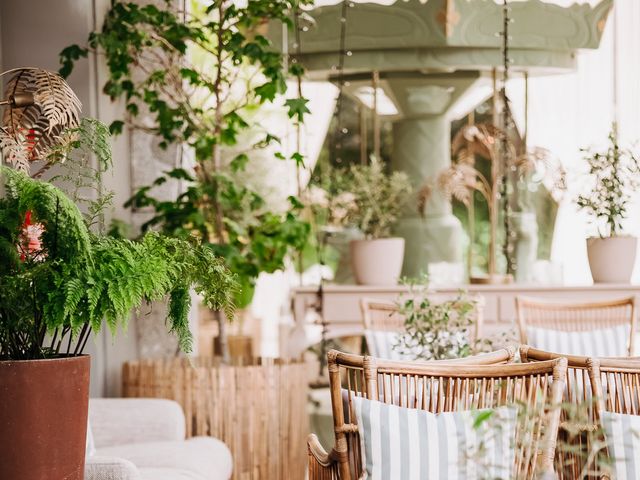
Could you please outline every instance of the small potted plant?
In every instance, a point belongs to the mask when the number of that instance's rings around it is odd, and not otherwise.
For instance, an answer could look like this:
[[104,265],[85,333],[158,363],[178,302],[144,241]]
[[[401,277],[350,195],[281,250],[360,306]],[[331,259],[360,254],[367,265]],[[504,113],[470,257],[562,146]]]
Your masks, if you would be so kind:
[[465,357],[483,351],[485,346],[478,338],[478,325],[481,320],[483,306],[479,299],[470,297],[461,290],[455,298],[434,300],[429,294],[427,285],[409,283],[409,295],[402,295],[396,302],[399,314],[404,318],[404,330],[397,338],[397,342],[392,347],[405,358],[419,360],[442,360]]
[[589,166],[589,180],[585,193],[577,197],[577,204],[580,209],[586,211],[599,236],[587,238],[587,254],[594,283],[628,283],[633,272],[637,246],[637,238],[629,235],[623,235],[623,221],[627,218],[628,208],[632,193],[639,185],[640,165],[636,156],[629,150],[619,146],[615,124],[608,137],[609,144],[606,150],[601,152],[594,152],[590,150],[582,150],[586,153],[585,159]]
[[383,164],[373,158],[369,165],[352,165],[347,174],[350,186],[349,190],[353,197],[353,206],[347,214],[347,221],[355,226],[361,231],[365,238],[350,241],[350,249],[353,269],[356,282],[363,285],[395,285],[400,275],[404,257],[404,238],[392,237],[392,227],[401,212],[412,189],[408,176],[403,172],[385,173]]

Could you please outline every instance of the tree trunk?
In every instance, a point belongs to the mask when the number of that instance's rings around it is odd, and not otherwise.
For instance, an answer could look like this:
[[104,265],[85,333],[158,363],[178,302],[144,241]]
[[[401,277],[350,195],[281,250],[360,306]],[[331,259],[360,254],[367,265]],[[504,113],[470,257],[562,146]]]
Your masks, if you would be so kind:
[[222,362],[225,364],[230,364],[231,359],[229,349],[227,331],[227,319],[222,311],[216,310],[214,312],[214,316],[218,324],[218,340],[217,338],[218,352],[222,358]]

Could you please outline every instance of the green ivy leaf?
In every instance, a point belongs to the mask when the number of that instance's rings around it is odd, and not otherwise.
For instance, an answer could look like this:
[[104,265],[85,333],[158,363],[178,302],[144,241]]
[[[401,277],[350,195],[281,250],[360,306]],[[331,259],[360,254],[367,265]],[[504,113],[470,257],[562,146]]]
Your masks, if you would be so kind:
[[290,119],[296,117],[298,122],[302,122],[305,114],[310,112],[307,106],[308,100],[304,98],[296,98],[292,99],[287,99],[285,104],[288,108],[288,115]]
[[112,122],[109,126],[109,132],[113,135],[118,135],[122,133],[124,125],[124,121],[117,120]]
[[246,154],[242,153],[242,154],[237,155],[230,163],[231,170],[235,173],[239,171],[244,170],[249,160],[249,158]]
[[298,166],[304,168],[304,156],[298,152],[296,152],[292,154],[291,159],[295,161],[297,167]]

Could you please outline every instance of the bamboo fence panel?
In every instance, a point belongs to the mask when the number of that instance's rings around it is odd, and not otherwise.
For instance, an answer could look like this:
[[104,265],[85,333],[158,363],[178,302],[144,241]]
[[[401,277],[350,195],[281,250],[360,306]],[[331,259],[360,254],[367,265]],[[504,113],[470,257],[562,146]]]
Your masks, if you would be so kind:
[[307,466],[306,440],[309,433],[308,403],[308,384],[316,369],[313,363],[292,362],[288,363],[271,359],[259,359],[249,364],[221,365],[218,358],[198,358],[190,359],[143,360],[123,364],[123,396],[128,397],[148,397],[167,398],[177,401],[185,411],[187,436],[211,436],[222,440],[232,452],[234,463],[233,480],[275,480],[304,479]]

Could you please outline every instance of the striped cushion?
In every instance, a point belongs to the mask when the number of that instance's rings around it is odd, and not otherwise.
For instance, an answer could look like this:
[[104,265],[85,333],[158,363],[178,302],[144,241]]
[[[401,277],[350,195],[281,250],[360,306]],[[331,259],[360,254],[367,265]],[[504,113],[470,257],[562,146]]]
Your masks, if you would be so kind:
[[[404,333],[391,331],[379,331],[366,329],[365,332],[365,337],[368,349],[370,355],[379,358],[398,361],[412,361],[420,359],[431,359],[425,356],[425,347],[418,345],[411,345],[411,343],[401,343],[401,339]],[[454,353],[470,343],[465,332],[460,331],[458,332],[439,332],[438,340],[433,340],[432,347],[443,347],[442,349]],[[459,355],[451,355],[453,359]]]
[[391,360],[414,360],[415,356],[404,355],[394,347],[399,345],[401,333],[390,331],[379,331],[367,329],[365,332],[365,337],[370,355],[380,358]]
[[604,412],[601,419],[606,434],[609,453],[612,459],[612,468],[615,480],[640,480],[640,416],[607,412]]
[[404,408],[356,396],[354,403],[361,445],[361,451],[364,473],[362,479],[379,480],[436,480],[441,479],[452,480],[459,479],[472,480],[488,478],[511,478],[515,459],[515,443],[516,407],[501,407],[495,410],[488,421],[482,422],[475,428],[474,423],[481,411],[465,411],[434,414],[423,410]]
[[630,331],[630,325],[621,325],[616,327],[582,332],[569,332],[531,327],[527,327],[528,344],[542,350],[559,353],[575,355],[605,357],[610,356],[627,356]]

